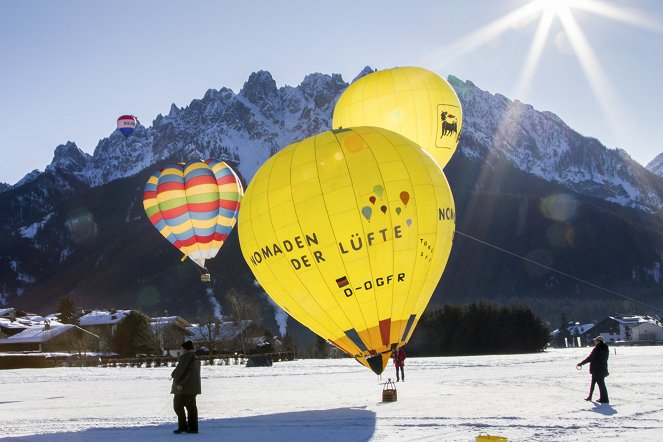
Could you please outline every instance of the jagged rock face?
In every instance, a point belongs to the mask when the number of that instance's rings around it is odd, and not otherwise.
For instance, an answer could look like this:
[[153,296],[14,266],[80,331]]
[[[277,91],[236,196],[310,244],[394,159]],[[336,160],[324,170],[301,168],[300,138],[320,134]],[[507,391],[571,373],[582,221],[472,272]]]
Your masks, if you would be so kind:
[[663,177],[663,153],[662,153],[657,156],[649,163],[646,165],[646,169],[655,174],[659,176]]
[[478,88],[471,82],[463,82],[453,76],[449,78],[461,101],[464,119],[460,148],[461,154],[491,162],[495,159],[508,161],[521,170],[562,185],[575,192],[655,213],[663,207],[663,183],[653,177],[624,151],[607,149],[595,139],[582,136],[570,128],[557,116],[549,112],[541,112],[517,101],[513,102],[499,94],[493,95]]
[[[246,184],[267,158],[288,144],[329,129],[334,104],[347,85],[339,75],[309,74],[298,87],[286,86],[279,88],[269,72],[261,71],[251,74],[238,95],[226,88],[208,90],[202,99],[193,100],[188,107],[179,108],[173,104],[167,116],[158,115],[151,126],[147,128],[139,124],[132,136],[126,137],[116,131],[111,136],[100,141],[91,158],[70,142],[56,148],[53,162],[45,172],[69,174],[92,186],[99,186],[114,180],[130,176],[168,161],[188,161],[202,158],[217,157],[235,164]],[[468,157],[489,162],[497,159],[510,162],[519,169],[564,186],[572,191],[655,213],[663,208],[663,183],[650,173],[663,168],[663,159],[651,163],[648,171],[633,161],[623,150],[608,150],[595,139],[582,136],[570,128],[553,113],[536,111],[531,106],[483,91],[469,81],[464,82],[452,76],[448,79],[460,98],[464,113],[464,126],[458,153]],[[33,173],[15,186],[19,186],[34,179]],[[356,78],[372,72],[367,66]]]

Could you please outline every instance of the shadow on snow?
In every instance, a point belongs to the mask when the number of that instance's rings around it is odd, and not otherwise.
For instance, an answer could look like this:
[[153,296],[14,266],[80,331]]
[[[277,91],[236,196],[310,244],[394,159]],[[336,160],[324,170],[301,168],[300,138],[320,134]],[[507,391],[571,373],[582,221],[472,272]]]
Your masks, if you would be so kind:
[[155,426],[104,428],[92,428],[77,432],[54,433],[11,437],[4,440],[26,442],[30,441],[69,442],[89,441],[102,442],[134,441],[171,441],[177,438],[199,441],[217,441],[221,440],[244,441],[313,441],[320,442],[327,441],[350,440],[360,442],[370,440],[374,433],[376,424],[375,412],[361,408],[340,408],[336,409],[304,411],[255,416],[220,419],[201,420],[199,424],[200,433],[196,435],[176,435],[172,433],[176,426],[176,422]]

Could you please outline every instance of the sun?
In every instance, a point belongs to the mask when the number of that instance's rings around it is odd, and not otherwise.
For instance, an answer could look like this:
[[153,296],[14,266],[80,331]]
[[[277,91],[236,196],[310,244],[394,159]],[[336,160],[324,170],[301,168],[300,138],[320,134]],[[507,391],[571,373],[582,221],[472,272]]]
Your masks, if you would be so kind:
[[[522,70],[516,79],[514,97],[523,101],[527,100],[530,87],[550,35],[553,23],[559,23],[584,74],[602,113],[611,127],[619,127],[623,124],[618,119],[618,113],[612,111],[612,104],[619,101],[617,89],[611,82],[601,63],[574,14],[580,10],[593,16],[584,15],[585,20],[600,17],[663,34],[663,25],[635,9],[607,0],[532,0],[480,28],[428,54],[431,60],[443,60],[445,65],[468,54],[485,45],[498,39],[501,35],[512,31],[524,23],[531,23],[538,20],[535,33],[523,62]],[[443,62],[433,61],[433,65],[439,64]]]

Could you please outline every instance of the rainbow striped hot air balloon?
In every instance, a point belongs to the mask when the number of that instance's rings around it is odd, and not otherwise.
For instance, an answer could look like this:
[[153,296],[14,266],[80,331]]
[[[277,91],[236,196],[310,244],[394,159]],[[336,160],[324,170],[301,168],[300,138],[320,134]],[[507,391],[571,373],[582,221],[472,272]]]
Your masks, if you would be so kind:
[[215,257],[236,223],[243,193],[242,184],[233,170],[224,161],[208,160],[185,163],[172,163],[150,177],[145,186],[143,197],[144,209],[149,219],[161,234],[176,247],[192,260],[205,271],[201,279],[210,280],[205,265],[205,260]]
[[137,124],[137,120],[135,116],[131,115],[121,115],[117,120],[117,129],[126,137],[130,136],[134,131]]

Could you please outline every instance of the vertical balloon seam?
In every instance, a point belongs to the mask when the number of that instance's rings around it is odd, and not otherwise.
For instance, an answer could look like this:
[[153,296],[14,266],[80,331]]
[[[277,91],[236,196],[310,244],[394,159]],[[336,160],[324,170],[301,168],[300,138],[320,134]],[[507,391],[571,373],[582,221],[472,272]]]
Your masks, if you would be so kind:
[[[425,299],[419,299],[413,311],[417,315],[412,328],[409,332],[410,336],[416,327],[432,296],[444,273],[444,270],[448,261],[451,252],[452,242],[449,246],[449,253],[443,259],[444,265],[441,270],[440,276],[435,284],[435,285],[429,296]],[[454,205],[454,212],[455,210],[455,205],[449,184],[444,173],[440,167],[440,172],[442,175],[445,185],[444,190],[448,191],[451,203]],[[441,227],[438,225],[436,231],[434,248],[438,247],[438,239],[440,239],[440,234],[438,233]],[[436,201],[438,200],[439,192],[435,186],[434,188],[436,197]],[[430,266],[428,272],[427,279],[434,267]],[[447,236],[443,231],[444,236],[441,240],[446,240]],[[429,172],[429,177],[431,174],[430,169],[426,168]],[[439,167],[439,166],[435,161],[435,165]],[[453,239],[453,233],[452,235],[451,242]],[[431,177],[431,181],[433,181],[432,176]],[[455,218],[454,220],[454,226],[455,224]]]
[[[405,137],[389,129],[381,128],[383,131],[378,132],[391,146],[392,149],[399,158],[403,160],[402,154],[392,141],[386,136],[384,132],[395,133],[405,139]],[[390,293],[391,298],[390,307],[390,312],[389,319],[391,324],[394,317],[394,289],[392,289]],[[394,252],[396,247],[392,244],[392,269],[396,270],[396,256]],[[394,223],[392,211],[389,209],[389,217],[390,225],[393,230]],[[386,191],[387,183],[382,175],[382,171],[378,168]],[[407,165],[406,167],[407,175],[409,179],[411,175],[407,169]],[[412,283],[410,279],[407,286],[411,287]],[[389,347],[392,344],[390,336]],[[401,314],[398,318],[402,318],[402,311]],[[408,287],[407,292],[409,293],[410,289]],[[378,320],[386,318],[379,318],[378,314]],[[403,321],[399,319],[399,324]],[[406,163],[404,160],[403,162],[404,166]],[[416,267],[413,264],[412,268]],[[375,160],[377,164],[377,159],[375,159]]]
[[[318,321],[317,318],[305,310],[301,309],[302,313],[312,319],[311,323],[317,324],[317,328],[320,330],[327,330],[327,327],[324,326],[322,322]],[[270,167],[266,181],[266,191],[269,192],[269,185],[271,181],[271,177],[275,172],[277,160],[275,158]],[[295,298],[285,286],[281,286],[283,287],[283,293],[287,295],[292,302]],[[279,279],[268,265],[262,270],[266,270],[270,272],[274,280],[279,281]],[[276,238],[276,230],[274,227],[271,216],[269,218],[274,238]],[[255,233],[255,229],[253,229],[254,224],[252,221],[251,226],[253,230],[253,236],[256,241],[256,247],[257,245],[257,239],[258,237]],[[268,209],[269,207],[269,198],[265,197],[267,204]],[[289,161],[292,163],[292,154]],[[293,147],[293,154],[294,156],[295,147]],[[284,297],[280,292],[279,297]],[[299,321],[300,320],[293,316],[293,318]]]
[[[329,283],[317,266],[316,265],[316,270],[320,276],[320,279],[324,281],[330,294],[332,299],[336,302],[340,312],[345,316],[348,323],[352,324],[351,320],[345,313],[337,299],[337,297],[333,295],[333,287]],[[346,334],[342,326],[335,321],[321,306],[317,299],[313,298],[321,311],[325,312],[330,323],[334,325],[342,334]],[[317,170],[319,162],[317,157],[318,152],[317,145],[318,139],[322,134],[312,137],[313,147],[313,151],[315,156],[316,174],[319,178],[319,171]],[[318,178],[318,184],[321,198],[327,214],[329,213],[326,199],[324,197],[322,190],[322,186]],[[302,226],[300,223],[299,216],[296,216],[296,220],[298,224],[300,231],[303,231]],[[331,230],[334,237],[335,243],[338,243],[333,227]],[[292,198],[294,212],[297,213],[296,205],[294,203],[294,198]],[[292,182],[292,166],[290,169],[291,173],[291,177],[290,182]],[[338,142],[338,138],[331,132],[334,136]],[[306,249],[310,251],[308,244]]]
[[199,262],[195,262],[201,267],[206,270],[205,264],[206,256],[205,250],[203,249],[198,240],[200,231],[200,229],[196,227],[193,216],[191,215],[190,196],[187,187],[187,169],[197,164],[201,163],[207,166],[206,164],[198,160],[194,160],[183,165],[183,186],[186,199],[187,213],[192,229],[192,236],[196,239],[192,245],[197,253]]
[[[353,331],[355,327],[353,323],[347,315],[341,305],[336,296],[333,295],[333,286],[323,277],[322,272],[318,271],[322,279],[327,285],[328,291],[332,294],[332,298],[336,303],[339,308],[339,311],[345,316],[348,323],[353,326]],[[318,158],[318,150],[316,147],[319,135],[320,136],[324,134],[318,134],[313,139],[313,151],[315,156],[316,174],[319,178],[319,172],[317,169],[319,163]],[[329,214],[328,203],[322,191],[322,186],[318,178],[318,183],[321,197],[327,214]],[[344,330],[333,318],[329,317],[331,323],[332,323],[341,331],[342,335],[347,335],[347,330]],[[337,144],[342,152],[342,146],[338,137],[334,132],[330,132],[335,139]],[[363,356],[363,350],[351,339],[354,345],[358,347],[359,353],[353,355],[354,357]],[[340,243],[333,228],[331,230],[335,244]],[[357,307],[358,311],[361,311],[357,297],[353,297]],[[341,257],[340,261],[342,264],[346,274],[348,274],[345,263]],[[344,153],[343,160],[346,164],[346,168],[349,176],[349,170],[346,158]],[[368,328],[366,320],[362,315],[366,327]],[[356,210],[359,210],[358,205]]]
[[[372,149],[369,149],[378,173],[382,182],[382,184],[386,184],[379,164]],[[377,298],[375,295],[375,288],[373,288],[373,295],[374,305],[376,313],[376,317],[378,320],[378,325],[380,322],[380,310],[378,307]],[[355,196],[355,205],[356,203],[358,194],[358,190],[355,186],[355,183],[350,176],[350,181],[352,184],[352,189]],[[392,142],[379,131],[374,131],[378,134],[388,143],[391,145],[392,149],[394,149]],[[371,146],[366,141],[365,137],[357,130],[352,131],[363,140],[366,145]],[[371,265],[371,261],[372,260],[368,259],[368,265],[370,269],[371,279],[372,279],[375,272]],[[366,233],[363,222],[361,226],[362,232],[362,237],[366,239]],[[370,348],[374,349],[380,347],[371,342]],[[369,329],[368,324],[364,316],[364,323],[367,331]],[[342,146],[340,140],[338,140],[338,136],[334,134],[340,146]],[[359,205],[357,205],[357,211],[360,211]],[[389,213],[389,218],[391,222],[391,213]],[[391,296],[393,302],[393,290]],[[382,345],[382,341],[380,341],[380,345]],[[345,160],[345,153],[343,157]],[[369,333],[368,337],[371,338]],[[363,310],[362,312],[362,318],[363,316]],[[359,302],[357,300],[357,305]],[[368,258],[368,251],[367,256]],[[347,160],[346,163],[347,166]]]
[[[217,221],[215,225],[213,235],[214,235],[213,242],[216,241],[219,243],[217,251],[221,249],[227,238],[233,230],[234,225],[230,226],[230,231],[227,226],[223,225],[221,221],[226,219],[232,224],[232,220],[237,220],[237,215],[240,207],[243,194],[242,186],[238,176],[233,170],[225,161],[208,159],[205,163],[207,163],[211,170],[219,190],[219,202],[217,210]],[[218,181],[224,177],[229,175],[234,178],[232,195],[236,194],[237,204],[230,214],[226,214],[225,210],[221,203],[222,199],[222,192]],[[225,238],[222,237],[224,231],[228,231]],[[217,234],[219,238],[216,240]],[[214,169],[218,166],[217,170]]]
[[[193,222],[190,215],[187,197],[185,187],[185,173],[186,163],[171,163],[172,168],[176,169],[182,174],[177,176],[177,178],[181,178],[181,191],[183,192],[186,209],[182,215],[185,219],[178,226],[185,224],[189,225],[191,233],[195,236],[195,232],[193,226]],[[205,267],[203,262],[203,266],[193,258],[190,256],[198,250],[197,244],[195,241],[193,244],[184,246],[187,255],[195,264],[201,267]],[[184,244],[186,244],[186,240],[191,238],[180,237],[181,233],[175,233],[176,237]]]
[[[408,324],[403,323],[408,304],[408,300],[412,295],[411,290],[413,281],[412,278],[414,275],[416,267],[416,251],[415,253],[415,260],[412,266],[412,276],[409,281],[409,286],[402,306],[402,310],[399,313],[399,322],[400,326],[399,329],[399,340],[398,344],[402,338],[404,331]],[[408,167],[408,163],[402,156],[401,152],[397,151],[398,156],[401,158],[405,167],[408,177],[413,176],[413,172]],[[419,207],[416,197],[414,194],[414,185],[411,184],[413,193],[412,201],[418,213]],[[406,137],[401,135],[403,139],[408,141],[408,145],[412,147],[418,146],[418,144]],[[418,237],[420,228],[417,224],[417,235]],[[422,159],[420,155],[418,159]],[[393,293],[392,298],[393,300]]]
[[[312,321],[305,321],[318,325],[318,329],[323,331],[328,330],[316,317],[302,309],[308,317],[312,319]],[[269,184],[272,173],[274,173],[275,165],[277,162],[275,158],[270,165],[270,168],[268,172],[268,176],[266,180],[267,188],[269,188]],[[269,266],[265,266],[263,271],[267,271],[272,274],[274,280],[279,280],[279,278],[277,277]],[[254,227],[254,223],[251,222],[251,227],[256,246],[258,246],[256,231]],[[287,288],[282,286],[283,288],[283,293],[285,293],[291,301],[295,299]],[[269,217],[272,230],[275,238],[276,236],[276,231],[270,217]],[[300,322],[304,322],[298,319],[289,313],[289,315]],[[294,152],[297,143],[294,144],[292,149]],[[269,208],[269,200],[270,199],[266,198],[267,205]],[[327,331],[326,335],[332,335]],[[250,215],[252,221],[253,217],[250,212]],[[292,155],[289,161],[292,162]],[[249,207],[254,206],[252,203]],[[312,327],[306,326],[310,329]],[[281,293],[279,296],[283,296]]]
[[[160,174],[160,172],[156,172],[151,175],[145,185],[143,195],[143,206],[149,221],[150,221],[160,234],[166,238],[173,246],[177,247],[176,244],[177,239],[170,228],[164,220],[159,207],[157,197],[157,185]],[[145,194],[149,192],[155,195],[146,198]],[[154,222],[155,214],[157,217],[156,222]]]

